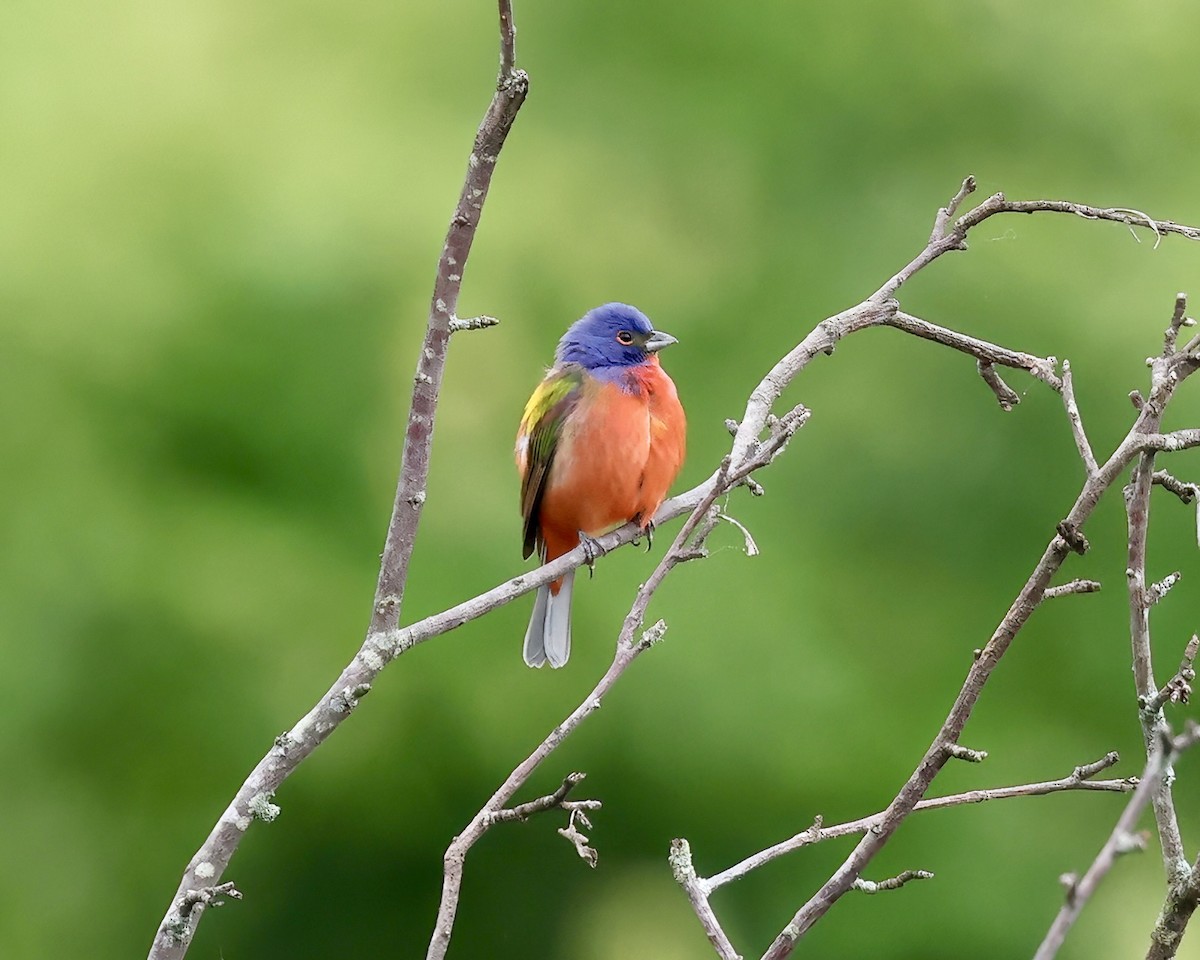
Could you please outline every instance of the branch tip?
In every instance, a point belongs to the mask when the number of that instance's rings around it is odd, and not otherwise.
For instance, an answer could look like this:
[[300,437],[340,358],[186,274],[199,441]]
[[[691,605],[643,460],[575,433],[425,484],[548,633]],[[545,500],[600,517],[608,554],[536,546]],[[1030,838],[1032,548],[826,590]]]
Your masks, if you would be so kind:
[[1006,384],[994,367],[992,362],[979,359],[977,363],[977,369],[981,377],[995,395],[1001,409],[1005,412],[1011,411],[1020,401],[1020,396]]
[[1085,579],[1076,579],[1067,583],[1047,588],[1043,594],[1043,601],[1073,594],[1095,593],[1101,590],[1102,584],[1097,581]]
[[862,878],[856,878],[852,885],[853,889],[871,895],[881,892],[897,889],[914,880],[933,879],[934,873],[924,870],[906,870],[897,876],[878,882],[869,881]]
[[1146,601],[1148,605],[1153,605],[1159,603],[1181,579],[1181,572],[1175,571],[1163,579],[1152,584],[1147,588],[1146,595]]
[[945,747],[948,757],[972,763],[979,763],[986,759],[988,755],[987,751],[974,750],[963,746],[957,743],[950,743]]
[[452,317],[449,321],[449,329],[452,334],[460,332],[484,329],[498,325],[501,322],[497,318],[485,315],[467,318]]
[[1119,752],[1111,751],[1100,759],[1091,763],[1077,766],[1071,775],[1071,779],[1075,781],[1088,781],[1104,770],[1116,765],[1119,761]]
[[754,538],[748,529],[740,522],[730,515],[722,511],[718,515],[718,520],[723,520],[734,526],[742,533],[744,540],[744,551],[747,557],[754,557],[759,555],[760,551]]

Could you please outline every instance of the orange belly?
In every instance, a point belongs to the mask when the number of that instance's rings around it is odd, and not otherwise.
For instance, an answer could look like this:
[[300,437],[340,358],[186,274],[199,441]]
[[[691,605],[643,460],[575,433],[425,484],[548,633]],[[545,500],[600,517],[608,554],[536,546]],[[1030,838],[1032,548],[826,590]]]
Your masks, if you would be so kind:
[[595,535],[635,518],[645,527],[665,497],[680,468],[685,453],[686,421],[673,384],[656,362],[638,370],[636,391],[626,392],[612,384],[597,384],[571,416],[559,441],[541,507],[539,521],[549,560],[575,548],[579,532]]

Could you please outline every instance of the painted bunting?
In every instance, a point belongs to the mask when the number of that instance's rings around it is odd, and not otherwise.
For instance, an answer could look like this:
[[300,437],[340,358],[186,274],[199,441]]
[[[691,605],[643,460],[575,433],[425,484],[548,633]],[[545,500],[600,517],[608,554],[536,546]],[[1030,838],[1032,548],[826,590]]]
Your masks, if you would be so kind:
[[[596,535],[632,519],[651,535],[653,517],[679,471],[685,455],[686,419],[673,382],[660,365],[658,351],[678,341],[668,334],[655,330],[646,315],[624,303],[607,303],[588,312],[568,329],[558,344],[554,363],[526,404],[516,440],[516,459],[521,478],[521,511],[524,521],[524,558],[537,551],[543,563],[555,559]],[[524,660],[530,666],[562,667],[570,656],[570,612],[573,572],[539,589],[524,643]]]

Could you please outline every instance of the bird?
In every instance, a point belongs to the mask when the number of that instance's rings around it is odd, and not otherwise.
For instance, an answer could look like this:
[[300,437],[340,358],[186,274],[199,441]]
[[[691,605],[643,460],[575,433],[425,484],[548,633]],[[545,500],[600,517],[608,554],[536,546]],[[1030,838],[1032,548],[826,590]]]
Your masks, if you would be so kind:
[[[557,345],[554,362],[527,402],[519,425],[515,453],[520,480],[520,505],[524,526],[523,557],[537,552],[543,564],[569,552],[582,542],[628,521],[635,521],[650,538],[653,531],[652,519],[681,468],[686,453],[686,417],[673,382],[661,366],[658,352],[678,342],[672,335],[656,330],[644,313],[627,303],[611,302],[590,310],[568,328]],[[522,650],[526,665],[562,667],[569,658],[571,642],[570,612],[574,571],[539,588]]]

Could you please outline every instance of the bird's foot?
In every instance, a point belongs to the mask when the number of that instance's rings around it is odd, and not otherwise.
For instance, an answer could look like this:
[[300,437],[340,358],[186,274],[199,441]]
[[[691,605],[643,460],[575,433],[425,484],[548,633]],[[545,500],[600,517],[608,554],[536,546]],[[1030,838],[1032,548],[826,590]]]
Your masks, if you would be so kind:
[[584,548],[585,562],[589,570],[589,579],[593,577],[595,564],[596,559],[603,555],[605,551],[598,540],[587,535],[579,530],[579,538],[581,546]]
[[[639,512],[632,517],[630,522],[638,524],[645,536],[647,541],[647,553],[651,549],[653,541],[653,535],[655,530],[655,526],[653,522],[648,520],[643,523],[642,514]],[[640,537],[636,534],[629,542],[635,547],[640,545]]]

